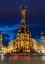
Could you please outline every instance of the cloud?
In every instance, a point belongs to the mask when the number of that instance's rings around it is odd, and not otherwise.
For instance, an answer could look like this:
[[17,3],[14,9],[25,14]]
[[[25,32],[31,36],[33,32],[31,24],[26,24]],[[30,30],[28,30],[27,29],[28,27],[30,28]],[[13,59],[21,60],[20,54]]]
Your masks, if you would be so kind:
[[[15,25],[11,27],[7,26],[2,27],[4,26],[0,26],[0,31],[2,31],[3,41],[4,45],[5,44],[7,40],[8,42],[12,40],[16,35],[16,30],[18,30],[18,27],[21,25],[19,24],[15,24]],[[5,42],[4,43],[4,41],[5,41]]]
[[29,27],[35,27],[39,25],[40,24],[35,23],[31,23],[26,25]]
[[4,26],[0,27],[0,29],[2,32],[5,31],[10,31],[18,29],[18,27],[21,25],[19,24],[15,24],[15,25],[11,27],[7,26],[3,27]]

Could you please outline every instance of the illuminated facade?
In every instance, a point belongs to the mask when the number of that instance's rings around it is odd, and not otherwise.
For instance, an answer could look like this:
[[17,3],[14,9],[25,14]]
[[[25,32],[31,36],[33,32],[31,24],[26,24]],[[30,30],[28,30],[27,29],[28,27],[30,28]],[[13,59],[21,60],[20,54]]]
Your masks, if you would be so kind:
[[7,47],[3,45],[2,48],[2,53],[5,54],[8,52],[8,51]]
[[11,40],[8,44],[7,50],[8,54],[10,52],[12,52],[13,48],[13,40]]

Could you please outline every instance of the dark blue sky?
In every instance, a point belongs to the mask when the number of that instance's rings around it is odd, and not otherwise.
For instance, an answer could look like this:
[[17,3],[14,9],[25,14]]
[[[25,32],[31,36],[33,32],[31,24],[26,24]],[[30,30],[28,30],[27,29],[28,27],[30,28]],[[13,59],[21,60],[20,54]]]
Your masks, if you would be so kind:
[[39,41],[40,41],[40,38],[42,30],[43,30],[45,34],[45,0],[0,0],[0,31],[2,31],[3,39],[3,41],[2,41],[4,45],[7,45],[9,41],[13,39],[16,35],[18,30],[18,27],[22,24],[20,23],[21,19],[21,14],[20,9],[18,9],[21,5],[26,4],[27,8],[26,17],[26,25],[29,26],[29,29],[32,33],[32,37]]

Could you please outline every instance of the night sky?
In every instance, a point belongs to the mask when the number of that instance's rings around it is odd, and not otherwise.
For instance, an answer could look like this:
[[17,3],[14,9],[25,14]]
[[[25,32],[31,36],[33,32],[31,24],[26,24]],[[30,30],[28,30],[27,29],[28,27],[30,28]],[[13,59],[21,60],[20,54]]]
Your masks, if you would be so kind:
[[21,16],[21,12],[20,9],[18,9],[21,5],[25,4],[27,6],[26,17],[26,24],[29,28],[29,30],[30,30],[32,34],[32,38],[36,39],[36,40],[40,41],[41,34],[42,30],[43,30],[45,34],[45,0],[0,0],[0,31],[2,31],[2,33],[3,39],[2,37],[3,40],[2,41],[4,45],[7,45],[9,41],[10,42],[13,38],[15,38],[19,27],[21,24],[21,22],[20,22],[22,18]]

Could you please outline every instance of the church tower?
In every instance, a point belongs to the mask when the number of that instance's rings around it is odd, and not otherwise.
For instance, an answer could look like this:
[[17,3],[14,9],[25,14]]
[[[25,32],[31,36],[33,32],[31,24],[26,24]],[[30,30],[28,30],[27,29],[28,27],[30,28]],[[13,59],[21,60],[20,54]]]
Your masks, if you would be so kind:
[[45,35],[43,31],[42,30],[41,37],[41,43],[45,45]]
[[41,43],[43,43],[44,36],[44,32],[42,30],[41,37]]
[[0,52],[2,48],[2,32],[0,30]]

